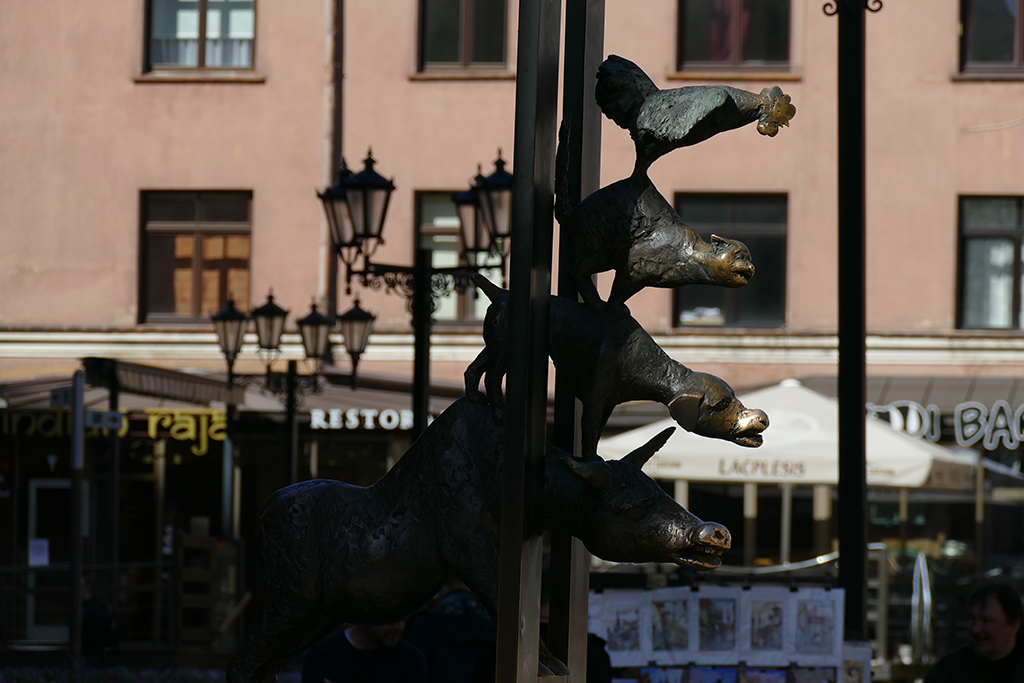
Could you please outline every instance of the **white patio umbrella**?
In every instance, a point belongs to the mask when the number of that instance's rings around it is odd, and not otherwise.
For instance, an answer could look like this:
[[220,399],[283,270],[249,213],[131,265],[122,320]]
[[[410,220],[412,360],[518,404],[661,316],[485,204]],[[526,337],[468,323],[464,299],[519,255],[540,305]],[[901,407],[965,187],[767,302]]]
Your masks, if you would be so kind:
[[[763,446],[749,449],[724,440],[699,436],[678,428],[666,444],[643,468],[651,477],[692,481],[746,483],[836,484],[838,480],[838,402],[809,389],[796,380],[786,380],[778,385],[744,394],[740,398],[745,406],[765,410],[771,423],[763,434]],[[882,420],[866,417],[867,483],[873,486],[918,488],[926,484],[936,488],[970,490],[972,486],[971,463],[942,447],[895,430]],[[676,423],[668,418],[600,441],[598,451],[606,459],[619,458],[643,444],[660,431]]]

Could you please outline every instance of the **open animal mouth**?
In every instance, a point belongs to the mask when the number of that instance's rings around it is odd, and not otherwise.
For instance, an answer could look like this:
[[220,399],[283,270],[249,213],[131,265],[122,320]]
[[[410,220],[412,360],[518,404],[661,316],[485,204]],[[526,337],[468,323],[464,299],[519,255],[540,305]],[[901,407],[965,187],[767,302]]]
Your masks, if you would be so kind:
[[744,284],[754,275],[754,268],[752,264],[745,262],[734,267],[733,274],[738,280],[742,280]]
[[732,441],[736,444],[747,447],[758,447],[762,445],[763,441],[763,435],[759,432],[746,432],[733,436]]
[[721,556],[725,548],[706,545],[699,545],[680,552],[673,558],[675,563],[681,566],[697,570],[709,570],[714,569],[720,566],[722,561]]

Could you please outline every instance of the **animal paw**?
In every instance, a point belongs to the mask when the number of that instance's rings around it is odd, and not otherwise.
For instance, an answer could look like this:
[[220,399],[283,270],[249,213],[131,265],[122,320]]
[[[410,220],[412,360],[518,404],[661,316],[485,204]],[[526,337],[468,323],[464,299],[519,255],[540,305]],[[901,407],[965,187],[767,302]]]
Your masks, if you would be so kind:
[[791,97],[784,94],[778,86],[762,89],[761,95],[762,101],[757,127],[758,132],[769,137],[774,137],[778,132],[780,126],[788,126],[791,119],[795,116],[796,110],[795,106],[791,104]]
[[539,652],[538,671],[538,676],[543,677],[563,676],[571,673],[567,666],[544,648]]

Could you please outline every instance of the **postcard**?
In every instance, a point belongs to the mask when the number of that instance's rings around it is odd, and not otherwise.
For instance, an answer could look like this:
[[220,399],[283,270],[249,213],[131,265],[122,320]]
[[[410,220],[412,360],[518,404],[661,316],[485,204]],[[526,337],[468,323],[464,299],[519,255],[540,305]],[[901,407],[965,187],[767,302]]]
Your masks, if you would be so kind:
[[837,672],[835,667],[793,667],[793,683],[837,683]]
[[688,683],[687,670],[683,667],[644,667],[640,669],[640,677],[637,683]]
[[724,651],[736,649],[737,601],[734,597],[701,597],[699,601],[699,613],[700,651]]
[[689,683],[738,683],[738,673],[736,667],[709,666],[692,666],[689,671]]
[[827,654],[835,651],[835,630],[836,624],[835,603],[831,598],[797,598],[796,627],[796,649],[797,653],[822,654]]
[[689,646],[689,630],[688,597],[673,599],[653,599],[651,617],[652,623],[652,646],[654,651],[669,651],[686,650]]
[[607,626],[607,650],[612,651],[640,651],[640,608],[638,603],[620,603],[611,608],[615,611],[610,616]]
[[740,670],[738,679],[739,683],[787,683],[787,670],[783,668],[746,668]]

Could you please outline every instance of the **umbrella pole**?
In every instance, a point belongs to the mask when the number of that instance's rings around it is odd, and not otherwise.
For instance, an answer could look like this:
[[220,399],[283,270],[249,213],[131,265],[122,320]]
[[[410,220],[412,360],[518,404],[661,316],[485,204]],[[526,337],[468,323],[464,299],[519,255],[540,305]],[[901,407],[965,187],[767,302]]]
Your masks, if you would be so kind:
[[790,483],[782,483],[780,486],[782,497],[781,501],[780,562],[783,564],[789,564],[791,557],[791,545],[793,484]]
[[744,533],[744,566],[753,566],[757,547],[757,526],[756,522],[758,510],[758,489],[756,483],[744,482],[743,493]]
[[832,540],[831,526],[832,512],[832,491],[830,485],[813,485],[812,512],[814,524],[814,543],[815,551],[819,556],[831,552]]

